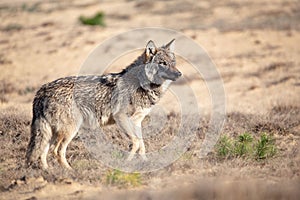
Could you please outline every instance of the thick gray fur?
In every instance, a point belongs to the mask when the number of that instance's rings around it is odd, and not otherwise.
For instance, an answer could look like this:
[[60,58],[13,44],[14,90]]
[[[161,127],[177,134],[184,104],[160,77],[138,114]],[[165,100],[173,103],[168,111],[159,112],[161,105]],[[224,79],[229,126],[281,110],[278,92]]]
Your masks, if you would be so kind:
[[50,146],[54,144],[54,153],[61,164],[66,168],[72,169],[66,159],[66,150],[68,145],[76,135],[81,126],[85,125],[92,126],[101,126],[115,122],[121,129],[124,137],[128,136],[132,141],[133,145],[129,155],[128,160],[132,159],[138,150],[143,159],[147,159],[145,155],[145,148],[142,136],[141,123],[144,118],[150,111],[152,106],[158,102],[170,81],[175,81],[181,74],[176,67],[176,63],[175,56],[173,52],[174,46],[174,39],[169,43],[159,48],[157,48],[153,42],[149,41],[142,55],[137,58],[133,63],[119,73],[113,73],[100,76],[93,76],[65,77],[43,85],[37,92],[33,102],[33,115],[31,127],[31,136],[27,151],[26,160],[28,165],[36,166],[48,169],[47,156]]

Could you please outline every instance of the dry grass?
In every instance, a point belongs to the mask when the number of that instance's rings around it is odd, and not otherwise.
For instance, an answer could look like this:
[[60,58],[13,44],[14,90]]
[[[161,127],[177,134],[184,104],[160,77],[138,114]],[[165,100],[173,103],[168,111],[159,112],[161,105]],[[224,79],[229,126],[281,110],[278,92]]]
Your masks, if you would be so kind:
[[[69,172],[59,167],[55,159],[51,155],[49,158],[50,163],[54,168],[47,172],[29,169],[24,169],[24,158],[29,137],[30,116],[21,113],[15,108],[9,108],[2,110],[0,115],[1,151],[1,164],[0,175],[2,191],[11,190],[19,187],[15,181],[12,185],[11,180],[19,180],[42,176],[48,183],[57,183],[62,180],[69,179],[83,183],[104,184],[108,184],[103,177],[108,177],[118,178],[108,182],[119,187],[127,186],[138,183],[142,180],[144,185],[149,185],[154,177],[159,177],[163,179],[172,174],[182,173],[183,174],[190,173],[199,167],[203,167],[203,170],[211,168],[214,172],[207,171],[202,175],[210,177],[218,177],[224,175],[235,177],[239,179],[245,176],[259,179],[262,175],[272,177],[275,179],[283,177],[282,172],[288,170],[289,176],[294,177],[299,173],[297,159],[296,145],[290,146],[290,143],[294,140],[299,140],[298,133],[294,131],[295,127],[299,126],[299,121],[295,120],[299,117],[299,111],[298,107],[292,106],[276,106],[270,110],[271,115],[258,116],[248,115],[244,115],[240,113],[232,113],[228,114],[228,119],[225,125],[224,134],[234,137],[238,134],[247,131],[255,136],[262,131],[267,131],[276,138],[276,147],[278,147],[279,151],[275,158],[263,161],[247,160],[240,158],[222,160],[218,158],[217,154],[211,154],[205,161],[199,161],[197,157],[193,153],[193,146],[202,141],[200,137],[195,143],[180,160],[159,172],[155,172],[139,175],[138,179],[132,178],[139,181],[131,183],[131,177],[123,175],[117,176],[90,155],[79,138],[75,139],[70,145],[67,157],[76,171]],[[245,184],[238,188],[241,196],[246,191],[252,192],[257,189],[262,185],[267,188],[271,183],[265,185],[261,182],[256,182],[249,189]],[[225,185],[224,180],[220,182],[213,181],[213,183],[219,185],[220,189],[212,188],[208,190],[219,195],[223,194]],[[174,126],[177,122],[176,115],[171,116],[168,126]],[[278,192],[273,194],[265,191],[260,194],[277,198]],[[204,190],[198,190],[195,185],[195,189],[185,191],[202,194]],[[245,171],[238,174],[233,170],[233,166]],[[165,135],[169,134],[170,129],[167,128],[160,134]],[[193,179],[193,184],[199,184],[203,188],[203,183]],[[240,185],[240,183],[231,183],[230,188]],[[292,140],[283,140],[286,135],[293,138]],[[115,135],[114,128],[108,134]],[[208,121],[204,119],[200,123],[203,125]],[[136,197],[137,193],[133,193],[128,196]],[[122,142],[121,146],[125,147],[128,143]],[[172,196],[174,192],[170,192],[166,197]],[[154,141],[163,140],[158,136]],[[283,188],[279,191],[286,192],[287,188]],[[148,145],[155,145],[155,142],[149,142]],[[279,167],[274,171],[272,171],[274,166]],[[282,164],[283,159],[289,163]],[[283,119],[290,123],[282,123]],[[283,145],[287,149],[282,149]],[[294,195],[294,191],[290,194]]]
[[[0,199],[68,199],[93,198],[114,199],[299,199],[300,158],[300,134],[299,79],[299,52],[297,46],[299,39],[299,8],[293,0],[270,2],[266,0],[249,2],[234,1],[158,1],[154,3],[126,1],[113,2],[103,1],[100,8],[98,1],[70,1],[16,2],[6,0],[0,6],[2,23],[0,27],[0,70]],[[64,76],[77,74],[80,65],[95,46],[106,39],[125,30],[143,25],[174,28],[192,38],[205,49],[214,61],[223,79],[227,97],[226,108],[228,112],[222,135],[231,138],[237,138],[244,133],[249,133],[256,142],[263,132],[274,139],[274,145],[277,150],[274,156],[263,159],[256,159],[236,156],[221,158],[213,152],[203,159],[198,158],[195,150],[203,140],[209,125],[209,117],[205,116],[198,122],[200,127],[196,132],[198,136],[181,158],[165,168],[152,172],[141,174],[136,180],[141,184],[135,188],[124,181],[124,173],[114,184],[107,184],[107,177],[119,176],[89,153],[80,137],[74,139],[68,148],[67,159],[74,168],[72,172],[62,169],[51,154],[48,159],[51,170],[47,171],[25,169],[24,158],[30,135],[31,103],[35,92],[43,83]],[[172,139],[180,122],[179,115],[171,112],[164,127],[159,133],[146,138],[146,151],[153,151],[162,147]],[[209,110],[205,88],[195,75],[186,70],[189,83],[195,91],[197,101]],[[104,10],[106,27],[79,25],[78,16],[90,16],[100,10]],[[109,126],[105,132],[109,141],[125,150],[130,149],[130,144],[121,138],[117,127]],[[114,46],[108,46],[107,52]],[[153,38],[148,34],[147,40]]]

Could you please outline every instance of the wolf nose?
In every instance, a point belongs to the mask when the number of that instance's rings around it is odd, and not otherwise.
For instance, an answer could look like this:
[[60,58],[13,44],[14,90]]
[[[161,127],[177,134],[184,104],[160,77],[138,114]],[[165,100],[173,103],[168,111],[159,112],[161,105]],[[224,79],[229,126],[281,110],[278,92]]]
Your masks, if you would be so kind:
[[176,72],[176,73],[178,77],[182,76],[182,73],[179,71]]

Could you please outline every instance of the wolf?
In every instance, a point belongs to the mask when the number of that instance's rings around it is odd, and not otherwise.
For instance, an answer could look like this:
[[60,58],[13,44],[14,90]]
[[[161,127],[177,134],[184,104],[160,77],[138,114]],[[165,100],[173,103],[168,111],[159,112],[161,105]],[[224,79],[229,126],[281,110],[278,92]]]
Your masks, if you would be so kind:
[[132,143],[132,147],[127,160],[131,161],[137,151],[144,160],[148,160],[145,154],[145,146],[143,141],[141,124],[146,115],[148,115],[152,108],[159,100],[165,92],[171,82],[177,80],[182,74],[176,67],[176,60],[174,52],[174,46],[175,44],[174,39],[165,45],[157,47],[151,39],[148,43],[142,54],[130,65],[118,73],[113,73],[97,76],[96,75],[64,77],[43,85],[37,92],[33,101],[33,116],[31,124],[31,135],[26,154],[26,162],[27,166],[36,166],[45,170],[48,169],[47,156],[51,145],[54,144],[53,152],[60,164],[68,169],[72,169],[66,158],[66,152],[68,145],[77,134],[80,128],[85,124],[91,126],[95,125],[103,126],[109,124],[116,123],[120,129],[123,137],[129,137]]

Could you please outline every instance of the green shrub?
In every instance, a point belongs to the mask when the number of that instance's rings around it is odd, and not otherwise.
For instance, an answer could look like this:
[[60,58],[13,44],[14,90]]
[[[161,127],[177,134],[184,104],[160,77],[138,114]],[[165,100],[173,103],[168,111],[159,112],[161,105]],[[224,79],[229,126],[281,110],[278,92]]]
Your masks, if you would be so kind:
[[255,158],[258,159],[265,159],[271,157],[272,157],[276,154],[277,150],[275,146],[275,140],[270,136],[265,133],[263,133],[260,138],[257,142],[255,152]]
[[141,177],[139,173],[125,173],[119,170],[111,170],[107,172],[106,177],[106,184],[108,185],[112,185],[120,187],[127,187],[131,186],[135,187],[141,185]]
[[104,14],[103,12],[99,12],[97,13],[93,16],[92,17],[80,16],[79,19],[80,22],[85,25],[95,26],[99,25],[97,26],[105,26],[104,19]]
[[234,154],[239,157],[248,156],[252,154],[253,152],[253,139],[252,135],[248,133],[245,133],[238,136],[238,140],[236,142],[235,140],[234,149]]
[[255,158],[256,160],[269,158],[274,156],[276,154],[277,150],[275,145],[275,141],[271,136],[266,134],[267,133],[263,133],[258,140],[254,140],[253,136],[249,133],[244,133],[235,138],[231,138],[227,136],[222,136],[219,140],[215,146],[215,150],[218,157],[223,158],[235,157],[250,158]]
[[9,24],[3,28],[1,29],[4,31],[8,31],[6,32],[13,31],[19,31],[23,29],[23,26],[19,24],[15,23],[11,23],[13,24]]
[[232,140],[227,136],[222,136],[219,140],[218,145],[217,143],[216,148],[217,154],[218,156],[223,158],[228,157],[232,155],[232,148],[233,150]]
[[40,4],[42,4],[38,2],[33,4],[32,5],[23,3],[21,9],[23,10],[21,11],[32,12],[36,12],[40,11]]

